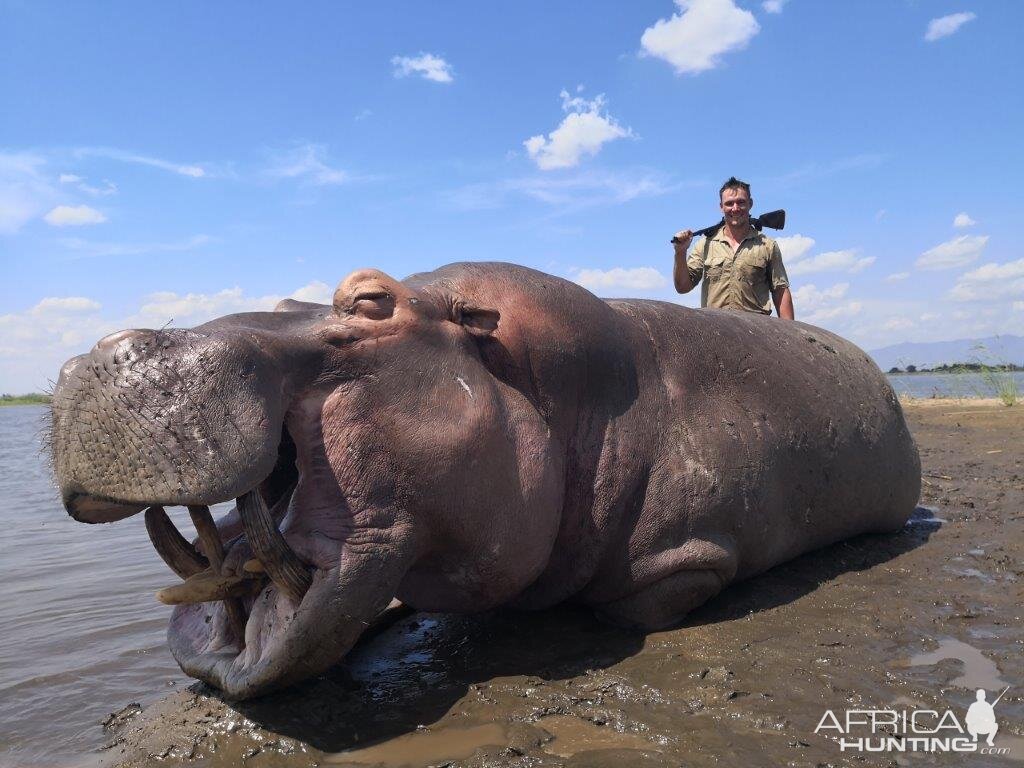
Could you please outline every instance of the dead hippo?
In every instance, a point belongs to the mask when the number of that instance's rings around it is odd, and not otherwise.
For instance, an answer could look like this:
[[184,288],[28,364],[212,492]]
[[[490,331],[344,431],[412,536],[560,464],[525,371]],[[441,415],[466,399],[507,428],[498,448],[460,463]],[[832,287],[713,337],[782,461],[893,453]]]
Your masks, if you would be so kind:
[[[123,331],[64,365],[53,399],[53,450],[57,479],[69,514],[86,523],[110,522],[146,510],[147,526],[160,555],[186,582],[163,591],[162,599],[177,604],[169,629],[169,647],[184,671],[238,697],[250,697],[315,675],[337,663],[393,597],[421,611],[472,612],[505,604],[533,610],[571,599],[591,606],[607,620],[650,630],[671,625],[734,581],[749,577],[797,555],[864,532],[895,531],[904,524],[919,497],[919,457],[893,391],[874,363],[856,346],[819,328],[746,313],[690,309],[659,301],[599,299],[576,284],[523,267],[498,263],[461,263],[399,281],[373,269],[354,272],[338,286],[332,307],[284,300],[275,312],[235,314],[192,329]],[[187,504],[200,531],[199,551],[180,536],[162,509]],[[213,526],[206,505],[238,498],[237,509]]]

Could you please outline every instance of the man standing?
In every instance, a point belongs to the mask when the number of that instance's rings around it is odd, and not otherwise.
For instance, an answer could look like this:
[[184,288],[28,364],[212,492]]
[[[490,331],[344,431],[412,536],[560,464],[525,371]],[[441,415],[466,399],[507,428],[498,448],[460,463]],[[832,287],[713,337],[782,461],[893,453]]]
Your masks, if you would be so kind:
[[771,238],[757,231],[749,221],[752,202],[749,185],[731,176],[720,189],[720,205],[724,218],[723,226],[699,244],[687,258],[686,253],[694,234],[689,230],[678,232],[674,238],[675,258],[673,275],[676,292],[687,293],[704,277],[701,307],[737,309],[770,315],[772,301],[780,318],[792,320],[794,316],[793,300],[778,244]]

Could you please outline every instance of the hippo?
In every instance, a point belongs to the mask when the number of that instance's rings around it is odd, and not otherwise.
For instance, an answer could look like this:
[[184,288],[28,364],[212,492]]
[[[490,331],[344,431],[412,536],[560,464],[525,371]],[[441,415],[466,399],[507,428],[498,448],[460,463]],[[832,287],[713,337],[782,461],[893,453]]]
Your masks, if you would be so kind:
[[[569,601],[589,606],[606,621],[648,632],[672,626],[726,587],[799,555],[861,533],[898,531],[914,510],[920,491],[920,460],[895,393],[872,360],[852,343],[812,325],[728,310],[693,309],[654,300],[603,300],[573,282],[510,263],[455,263],[399,281],[374,268],[354,271],[335,290],[332,306],[284,299],[273,311],[228,315],[191,329],[129,330],[112,334],[63,366],[52,400],[52,447],[55,472],[65,509],[78,522],[108,523],[142,512],[158,555],[183,579],[157,595],[174,606],[168,633],[169,648],[183,670],[237,699],[257,696],[320,674],[339,662],[392,599],[431,612],[478,612],[501,606],[531,610]],[[187,542],[164,509],[187,506],[200,536]],[[233,499],[236,507],[214,523],[208,506]]]

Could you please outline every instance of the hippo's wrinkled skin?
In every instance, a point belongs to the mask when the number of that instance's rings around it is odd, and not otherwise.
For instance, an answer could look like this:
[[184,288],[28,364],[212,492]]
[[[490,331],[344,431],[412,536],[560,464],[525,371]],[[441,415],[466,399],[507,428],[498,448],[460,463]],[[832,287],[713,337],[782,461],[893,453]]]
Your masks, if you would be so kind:
[[[307,593],[294,599],[273,580],[259,581],[243,600],[246,619],[243,651],[219,601],[178,605],[170,622],[170,648],[185,671],[240,698],[255,695],[319,673],[342,658],[371,619],[394,597],[419,610],[467,612],[504,604],[535,609],[570,599],[587,604],[612,621],[648,629],[668,626],[730,584],[815,548],[864,532],[897,530],[919,499],[919,459],[896,398],[879,369],[854,345],[816,327],[743,313],[689,309],[658,301],[604,301],[568,281],[509,264],[464,262],[398,281],[376,270],[356,271],[339,284],[332,307],[285,301],[274,312],[230,315],[190,330],[122,331],[64,366],[54,398],[54,460],[65,506],[81,522],[109,522],[157,505],[209,505],[259,488],[289,544],[313,576]],[[237,574],[253,555],[234,512],[218,523],[228,551],[222,572]]]

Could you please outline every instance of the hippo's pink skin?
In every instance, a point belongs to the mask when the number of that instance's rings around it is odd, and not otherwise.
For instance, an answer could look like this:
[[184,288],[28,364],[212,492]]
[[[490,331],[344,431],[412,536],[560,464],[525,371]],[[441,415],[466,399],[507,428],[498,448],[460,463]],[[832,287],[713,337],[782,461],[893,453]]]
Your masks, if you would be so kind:
[[[271,506],[280,499],[280,529],[312,573],[313,585],[297,605],[270,582],[246,606],[245,650],[233,643],[221,602],[177,607],[169,631],[171,649],[184,670],[237,697],[254,696],[324,671],[343,657],[369,621],[395,596],[418,610],[468,612],[506,604],[535,609],[570,599],[591,605],[610,621],[651,629],[671,625],[729,584],[818,547],[864,532],[897,530],[919,499],[919,459],[896,398],[880,371],[857,347],[819,328],[744,313],[691,309],[654,301],[605,301],[562,279],[508,264],[465,262],[399,281],[373,269],[353,272],[337,288],[333,307],[285,301],[276,312],[230,315],[190,330],[121,332],[65,365],[55,394],[53,447],[57,478],[70,514],[86,522],[110,522],[152,505],[213,504],[258,488]],[[251,553],[234,512],[219,524],[228,549],[224,570],[238,572]]]

